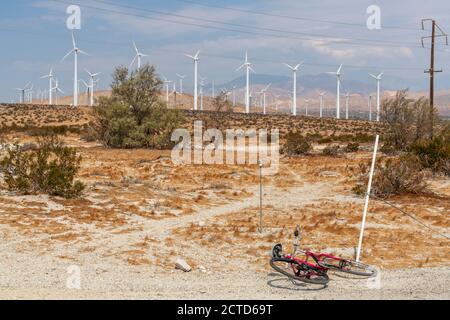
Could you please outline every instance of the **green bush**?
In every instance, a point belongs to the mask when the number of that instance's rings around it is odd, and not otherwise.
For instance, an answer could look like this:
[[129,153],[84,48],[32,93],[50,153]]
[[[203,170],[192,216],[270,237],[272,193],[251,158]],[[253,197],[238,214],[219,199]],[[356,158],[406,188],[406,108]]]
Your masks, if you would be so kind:
[[297,132],[288,132],[285,137],[286,140],[284,145],[281,150],[282,153],[291,156],[303,155],[309,153],[312,149],[312,145],[309,139],[304,137],[303,135]]
[[346,146],[345,151],[349,153],[354,153],[359,151],[360,145],[357,143],[350,143]]
[[80,196],[85,187],[80,181],[73,181],[80,167],[81,157],[77,155],[76,149],[65,146],[56,136],[48,136],[43,138],[39,139],[38,147],[26,150],[17,144],[8,149],[7,154],[0,163],[0,167],[8,190],[12,191],[16,191],[22,194],[36,194],[41,193],[68,198],[74,198]]
[[[376,169],[373,180],[372,189],[372,194],[378,197],[387,198],[394,195],[407,194],[420,194],[426,190],[425,175],[422,170],[421,166],[416,158],[408,155],[404,155],[397,158],[381,158],[377,163]],[[356,194],[365,195],[369,177],[370,167],[370,163],[360,165],[356,187],[352,189]]]
[[137,148],[141,147],[162,149],[172,147],[171,137],[172,131],[179,127],[183,117],[179,111],[168,109],[165,103],[160,100],[160,93],[162,89],[162,81],[157,77],[154,67],[147,65],[138,70],[130,72],[127,68],[121,67],[117,68],[113,76],[112,93],[111,97],[104,97],[99,99],[99,105],[94,110],[99,140],[107,146],[117,148]]
[[450,126],[447,126],[439,135],[435,136],[430,140],[423,139],[417,141],[410,146],[409,150],[412,154],[416,155],[420,162],[423,167],[431,170],[436,173],[441,172],[447,175],[450,175]]

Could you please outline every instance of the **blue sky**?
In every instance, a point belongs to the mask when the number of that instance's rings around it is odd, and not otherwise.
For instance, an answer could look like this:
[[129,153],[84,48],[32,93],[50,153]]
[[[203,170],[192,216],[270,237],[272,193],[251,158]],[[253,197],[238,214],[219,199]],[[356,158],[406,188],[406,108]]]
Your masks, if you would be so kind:
[[[159,73],[175,80],[175,72],[188,74],[187,87],[192,81],[192,64],[183,54],[202,50],[200,73],[218,83],[225,83],[239,76],[234,70],[242,63],[244,53],[247,49],[257,72],[263,74],[290,75],[281,62],[295,63],[305,59],[306,65],[301,73],[314,74],[335,70],[340,63],[344,63],[344,76],[348,79],[367,80],[367,72],[386,72],[386,82],[392,86],[415,85],[427,90],[427,78],[422,71],[429,66],[429,50],[420,48],[420,37],[430,33],[420,31],[420,18],[434,17],[445,30],[450,32],[450,2],[446,0],[415,1],[403,0],[390,1],[380,0],[310,0],[246,1],[200,0],[184,1],[178,0],[156,1],[130,0],[126,1],[112,0],[41,1],[19,0],[3,2],[0,14],[0,34],[3,49],[0,53],[0,101],[18,100],[18,92],[13,89],[32,81],[36,87],[46,88],[48,82],[38,79],[53,67],[63,90],[68,94],[72,92],[73,62],[71,58],[61,63],[62,58],[71,48],[70,32],[66,28],[66,9],[69,3],[81,5],[82,11],[82,29],[76,32],[79,47],[91,54],[80,58],[80,76],[87,79],[83,68],[102,73],[100,87],[108,87],[113,68],[118,65],[129,65],[134,55],[132,41],[136,41],[141,51],[150,55],[145,61],[155,65]],[[437,66],[446,72],[437,76],[437,88],[448,89],[450,82],[450,48],[438,45]],[[365,26],[367,17],[366,8],[374,3],[381,8],[382,30],[369,31]],[[264,15],[251,13],[244,10],[270,14]],[[220,6],[232,7],[239,10],[224,9]],[[208,4],[219,7],[203,6],[197,3]]]

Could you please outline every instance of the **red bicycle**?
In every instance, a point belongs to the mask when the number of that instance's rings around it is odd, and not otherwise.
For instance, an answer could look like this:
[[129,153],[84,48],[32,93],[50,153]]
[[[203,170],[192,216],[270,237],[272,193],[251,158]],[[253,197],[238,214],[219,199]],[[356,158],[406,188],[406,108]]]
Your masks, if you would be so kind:
[[[282,255],[283,248],[281,244],[278,244],[273,247],[270,264],[274,270],[293,279],[309,283],[326,285],[329,281],[327,271],[331,270],[368,278],[377,276],[377,272],[375,268],[369,265],[358,262],[353,260],[340,258],[329,254],[315,253],[309,250],[302,250],[298,248],[299,236],[301,239],[299,227],[297,227],[294,235],[296,240],[294,244],[294,252],[290,255]],[[298,254],[303,255],[303,259],[298,258]]]

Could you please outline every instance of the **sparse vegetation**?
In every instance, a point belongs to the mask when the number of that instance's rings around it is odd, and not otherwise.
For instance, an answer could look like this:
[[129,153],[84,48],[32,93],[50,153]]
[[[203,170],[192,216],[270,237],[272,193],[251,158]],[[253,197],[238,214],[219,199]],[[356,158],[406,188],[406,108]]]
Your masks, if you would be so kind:
[[331,156],[333,157],[338,156],[341,150],[340,146],[338,145],[329,145],[323,150],[323,154],[327,156]]
[[450,176],[450,125],[447,125],[439,134],[428,140],[424,139],[416,141],[409,147],[409,151],[413,154],[416,155],[423,168],[430,169],[436,173],[440,172]]
[[167,108],[166,104],[161,101],[159,97],[162,87],[162,82],[156,74],[153,66],[147,65],[138,70],[130,72],[126,67],[118,67],[113,75],[112,92],[111,97],[104,97],[99,99],[99,106],[94,109],[97,122],[98,137],[106,146],[118,148],[136,148],[140,147],[160,149],[171,147],[170,135],[174,129],[178,128],[182,120],[180,111]]
[[346,146],[345,151],[349,153],[354,153],[359,151],[360,145],[357,143],[351,143],[351,142]]
[[231,112],[233,108],[232,109],[232,104],[228,101],[227,94],[227,93],[222,91],[221,93],[214,98],[213,103],[213,107],[214,111],[221,112]]
[[289,132],[285,137],[286,141],[284,145],[281,150],[282,153],[289,156],[293,156],[304,155],[308,153],[312,150],[312,145],[309,139],[305,137],[300,133],[296,132]]
[[74,181],[76,175],[80,167],[81,160],[81,156],[77,155],[76,149],[65,146],[57,137],[52,135],[40,138],[37,148],[24,148],[17,144],[8,149],[7,154],[0,163],[0,168],[3,174],[5,183],[9,191],[16,191],[22,194],[36,194],[41,193],[68,198],[79,197],[84,189],[84,185],[78,181]]
[[[418,194],[422,193],[426,190],[425,175],[417,158],[409,155],[405,155],[397,158],[382,158],[378,160],[372,187],[372,193],[378,197],[387,198],[394,195],[405,194]],[[370,163],[360,165],[360,170],[357,185],[353,190],[356,194],[363,195],[366,193],[369,176],[370,167]]]

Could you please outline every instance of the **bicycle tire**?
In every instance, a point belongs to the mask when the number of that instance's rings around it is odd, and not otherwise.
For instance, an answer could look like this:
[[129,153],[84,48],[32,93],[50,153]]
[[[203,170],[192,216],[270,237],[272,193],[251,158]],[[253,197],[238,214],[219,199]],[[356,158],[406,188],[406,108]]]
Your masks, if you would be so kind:
[[[327,274],[321,270],[312,267],[305,264],[301,264],[296,261],[292,259],[282,258],[273,258],[270,260],[270,264],[273,269],[279,273],[284,275],[292,279],[310,284],[323,285],[327,285],[329,282],[329,278]],[[305,276],[300,276],[294,273],[292,269],[292,265],[299,266],[304,272],[309,273],[316,273],[317,275],[313,278],[312,278],[306,274]],[[274,263],[279,262],[288,264],[286,268],[282,268]],[[286,270],[292,270],[289,272]]]
[[[352,260],[338,260],[330,258],[324,258],[320,263],[321,266],[328,269],[344,273],[358,276],[371,278],[377,276],[377,270],[373,267],[369,265],[365,264]],[[341,262],[339,267],[334,264],[325,262],[328,260],[346,262],[346,265],[342,265]],[[355,269],[348,268],[349,263],[351,267],[355,267]]]

